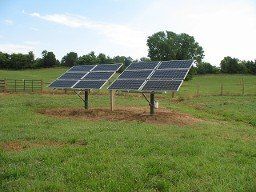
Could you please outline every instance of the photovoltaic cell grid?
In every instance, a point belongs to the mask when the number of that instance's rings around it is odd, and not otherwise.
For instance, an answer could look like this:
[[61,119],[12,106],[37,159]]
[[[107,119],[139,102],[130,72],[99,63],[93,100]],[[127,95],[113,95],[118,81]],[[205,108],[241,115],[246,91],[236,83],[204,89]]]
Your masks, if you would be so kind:
[[111,78],[122,65],[123,64],[101,64],[99,65],[83,65],[75,66],[71,68],[65,73],[52,83],[51,83],[49,87],[53,88],[62,89],[66,88],[81,89],[101,89],[104,84]]
[[119,76],[117,80],[110,85],[108,89],[126,90],[145,91],[177,91],[181,85],[191,67],[194,62],[193,60],[173,60],[175,61],[145,62],[141,62],[133,63]]
[[178,90],[183,81],[181,80],[148,80],[144,86],[143,86],[142,90],[145,91],[157,91],[174,90]]

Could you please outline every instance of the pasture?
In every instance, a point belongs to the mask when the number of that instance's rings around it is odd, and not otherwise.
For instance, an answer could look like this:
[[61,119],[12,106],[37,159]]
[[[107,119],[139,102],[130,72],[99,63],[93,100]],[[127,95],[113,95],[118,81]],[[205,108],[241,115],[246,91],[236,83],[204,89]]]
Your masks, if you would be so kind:
[[[14,94],[0,93],[0,170],[1,186],[0,191],[256,191],[256,118],[255,114],[256,104],[256,76],[226,75],[197,76],[191,81],[185,82],[180,91],[173,99],[170,94],[157,95],[157,99],[160,103],[160,108],[168,111],[172,114],[178,114],[191,118],[191,122],[179,123],[164,123],[145,121],[118,120],[106,118],[90,119],[74,113],[82,110],[83,104],[79,98],[71,94],[35,94],[18,93]],[[51,69],[30,70],[22,71],[0,71],[0,77],[18,79],[41,79],[49,83],[67,69],[63,68]],[[148,113],[148,105],[142,96],[135,94],[119,94],[116,98],[116,106],[123,110],[144,110]],[[109,97],[105,89],[100,95],[96,92],[90,96],[91,107],[99,109],[109,109]],[[219,96],[219,84],[234,85],[226,89],[227,96]],[[241,77],[247,84],[245,88],[245,96],[241,96]],[[198,84],[200,84],[200,96],[194,97]],[[73,113],[62,113],[61,109],[72,109]],[[54,110],[60,112],[47,114],[45,110]]]

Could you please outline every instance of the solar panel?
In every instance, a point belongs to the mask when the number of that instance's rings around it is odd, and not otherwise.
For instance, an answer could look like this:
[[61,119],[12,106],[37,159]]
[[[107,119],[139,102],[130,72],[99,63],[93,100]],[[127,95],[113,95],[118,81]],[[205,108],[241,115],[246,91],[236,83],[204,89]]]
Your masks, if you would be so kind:
[[125,71],[119,76],[119,79],[145,79],[151,74],[152,70],[148,70],[134,71],[127,71],[129,70]]
[[151,77],[151,79],[184,79],[188,71],[187,69],[172,69],[170,70],[156,70]]
[[97,65],[92,71],[116,71],[123,65],[121,64],[99,64],[101,65]]
[[80,81],[73,87],[71,88],[78,89],[101,89],[101,87],[107,82],[104,80],[100,81],[86,80],[82,80]]
[[49,87],[54,88],[70,88],[78,81],[74,80],[57,80],[59,79],[55,80],[55,81],[51,83]]
[[159,69],[163,69],[178,68],[190,68],[192,65],[194,61],[192,60],[175,60],[171,61],[163,61],[158,68]]
[[158,61],[155,61],[151,62],[139,62],[133,63],[128,66],[126,70],[140,70],[151,69],[153,70],[159,63]]
[[128,90],[147,91],[177,91],[181,85],[187,74],[189,70],[194,62],[193,60],[174,60],[172,61],[163,61],[143,62],[139,62],[133,63],[119,76],[117,80],[110,85],[108,89]]
[[131,80],[119,79],[115,81],[108,89],[113,90],[113,89],[116,90],[138,90],[145,81],[146,80],[139,80],[133,79]]
[[114,64],[106,65],[108,64],[104,64],[100,65],[81,65],[75,66],[71,68],[65,73],[58,78],[57,80],[52,83],[49,87],[54,88],[68,88],[73,89],[71,88],[78,89],[101,89],[104,84],[111,78],[122,65],[123,64]]
[[70,68],[68,72],[80,72],[87,71],[85,72],[89,71],[95,67],[97,65],[78,65],[76,66],[72,66],[74,67]]
[[116,72],[90,72],[82,79],[95,80],[107,80]]
[[148,80],[144,86],[143,86],[142,90],[145,91],[178,91],[179,88],[183,81],[181,80]]
[[77,80],[82,78],[87,72],[82,72],[84,73],[67,73],[63,74],[60,78],[59,76],[59,79],[76,79]]

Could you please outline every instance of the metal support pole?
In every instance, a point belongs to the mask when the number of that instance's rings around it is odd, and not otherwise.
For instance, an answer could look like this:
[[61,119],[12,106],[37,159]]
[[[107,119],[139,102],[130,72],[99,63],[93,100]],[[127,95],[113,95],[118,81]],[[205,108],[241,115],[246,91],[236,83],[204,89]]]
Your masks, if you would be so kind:
[[155,101],[154,97],[154,93],[150,93],[150,104],[149,102],[150,108],[150,115],[154,115],[155,114],[154,101]]
[[84,105],[85,109],[89,109],[89,90],[85,90],[84,95]]
[[110,110],[113,111],[114,109],[114,102],[115,90],[110,90]]

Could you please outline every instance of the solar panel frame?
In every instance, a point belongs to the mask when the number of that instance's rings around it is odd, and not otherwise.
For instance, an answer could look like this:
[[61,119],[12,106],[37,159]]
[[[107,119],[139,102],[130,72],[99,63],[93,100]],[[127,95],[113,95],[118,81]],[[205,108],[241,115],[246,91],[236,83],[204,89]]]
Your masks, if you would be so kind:
[[[118,79],[112,83],[108,88],[110,90],[124,90],[133,91],[137,91],[146,80],[144,79]],[[122,84],[121,85],[122,87],[119,86],[120,87],[115,87],[118,85],[115,84]]]
[[[102,86],[95,88],[96,87],[89,88],[91,89],[101,89],[114,75],[122,66],[122,64],[118,63],[116,64],[109,64],[110,65],[115,65],[117,70],[103,71],[93,71],[93,69],[98,65],[80,65],[77,67],[85,66],[89,66],[90,67],[86,69],[90,69],[90,71],[84,70],[80,71],[78,70],[72,71],[73,68],[78,66],[74,66],[69,69],[64,73],[62,74],[48,86],[48,87],[56,89],[76,89],[72,87],[75,87],[80,81],[95,82],[104,82],[102,85]],[[95,79],[96,77],[93,79],[82,79],[86,76],[91,73],[100,73],[107,73],[110,75],[106,76],[109,78],[99,79]],[[52,87],[52,84],[56,81],[68,81],[70,80],[74,80],[76,84],[72,84],[72,86],[56,87]],[[67,79],[61,78],[66,74],[74,74],[75,77],[75,74],[80,74],[82,73],[86,74],[82,76],[81,79]],[[84,90],[89,89],[87,88],[79,88],[79,90]],[[103,64],[106,66],[107,64]]]
[[[73,73],[67,72],[63,74],[57,79],[61,79],[64,80],[65,79],[70,80],[68,79],[73,80],[71,79],[76,80],[82,79],[86,74],[87,76],[88,72],[86,72],[80,73],[82,72],[78,73]],[[77,78],[74,76],[79,76]]]
[[170,79],[169,80],[175,79],[180,80],[186,79],[185,78],[187,74],[187,69],[177,69],[171,68],[173,69],[161,69],[161,70],[159,69],[155,70],[151,77],[150,78],[150,79],[155,80],[162,80],[166,79],[166,80]]
[[[152,70],[151,74],[147,77],[140,87],[139,89],[133,89],[134,91],[139,92],[161,92],[172,91],[172,92],[175,90],[145,90],[144,88],[147,82],[151,80],[154,81],[158,81],[162,82],[167,81],[177,81],[181,82],[177,90],[178,91],[183,82],[192,66],[195,62],[194,60],[173,60],[171,61],[161,61],[155,62],[158,63],[153,70],[152,67],[150,70]],[[164,71],[171,71],[175,69],[176,70],[185,71],[186,69],[186,73],[185,74],[183,73],[182,77],[160,78],[156,78],[154,77],[154,73],[160,73]],[[112,84],[119,80],[125,80],[125,76],[123,74],[128,72],[126,71],[130,71],[134,72],[140,69],[134,68],[129,67],[134,63],[131,63],[116,79],[116,80],[107,88],[111,90],[115,89],[119,90],[123,90],[127,91],[127,89],[119,88],[113,88]],[[176,67],[167,67],[163,69],[160,69],[160,67],[163,62],[165,63],[176,62],[180,63],[181,62],[185,62],[187,63],[186,67],[182,66],[181,68],[174,66]],[[138,79],[137,77],[135,78],[129,78],[129,80],[134,80]],[[149,70],[148,68],[146,69],[142,69],[139,71],[148,70]]]
[[[84,76],[83,76],[82,80],[107,80],[111,78],[115,73],[114,71],[91,71],[88,73]],[[98,79],[96,78],[99,77]]]
[[[141,91],[152,92],[177,92],[180,88],[183,82],[183,80],[153,80],[149,79],[151,80],[147,80],[145,84],[142,88]],[[161,84],[157,86],[157,83],[161,83]],[[173,89],[171,88],[166,88],[168,87],[174,87]],[[147,88],[147,86],[152,87],[150,88]],[[151,85],[150,86],[147,84],[150,84],[151,82]],[[165,87],[165,88],[161,88],[161,87]],[[153,87],[155,88],[151,88]],[[173,83],[175,84],[172,84]]]
[[[85,90],[96,89],[100,89],[108,82],[105,80],[78,80],[80,81],[76,81],[78,82],[71,87],[71,88],[77,90]],[[96,86],[95,84],[92,86],[89,85],[91,84],[87,85],[89,84],[82,86],[84,87],[79,87],[79,84],[85,83],[83,82],[92,83],[100,83],[99,86]]]
[[[100,64],[96,66],[96,67],[92,69],[92,72],[111,72],[109,71],[113,72],[115,71],[115,72],[119,70],[122,66],[122,65],[121,63],[117,63],[115,64]],[[104,67],[111,68],[109,69],[104,69]],[[117,68],[114,68],[115,67]]]
[[[129,65],[126,69],[127,70],[133,71],[136,70],[154,70],[157,66],[158,64],[159,66],[160,61],[153,61],[149,62],[134,62]],[[148,68],[142,68],[143,64],[145,66],[147,66],[147,67]],[[148,67],[149,65],[150,65],[152,66]]]
[[[162,61],[158,68],[159,69],[190,69],[194,62],[194,60],[172,60],[170,61]],[[172,65],[168,65],[170,63],[172,63]],[[166,67],[165,64],[167,64],[167,65]]]
[[[72,67],[67,71],[66,70],[66,74],[67,72],[71,73],[75,73],[88,72],[94,69],[97,65],[76,65]],[[86,68],[88,69],[80,70],[73,70],[76,68]]]
[[[125,71],[121,74],[120,75],[118,78],[121,79],[147,79],[147,78],[152,72],[152,70],[147,70],[135,71],[127,70]],[[136,75],[136,77],[132,76],[133,73],[137,74]]]
[[[77,80],[69,80],[57,79],[51,83],[48,87],[58,89],[68,89],[75,85],[77,82]],[[56,84],[61,84],[65,82],[65,83],[69,83],[69,84],[68,86],[60,85],[53,85]]]

